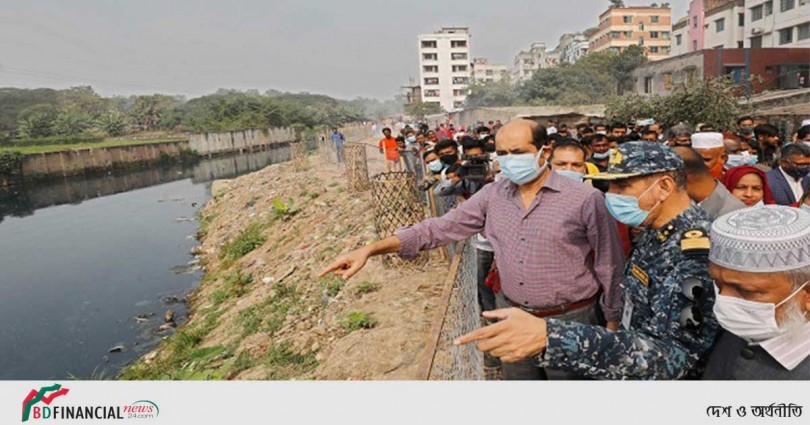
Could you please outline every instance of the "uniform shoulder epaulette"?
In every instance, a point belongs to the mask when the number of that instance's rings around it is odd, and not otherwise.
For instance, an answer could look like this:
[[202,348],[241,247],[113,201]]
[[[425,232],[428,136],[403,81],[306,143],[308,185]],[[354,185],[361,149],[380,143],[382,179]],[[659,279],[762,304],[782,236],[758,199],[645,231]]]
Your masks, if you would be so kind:
[[686,256],[691,258],[700,257],[704,258],[708,256],[710,248],[710,241],[707,232],[701,228],[693,228],[683,233],[680,243],[681,250]]

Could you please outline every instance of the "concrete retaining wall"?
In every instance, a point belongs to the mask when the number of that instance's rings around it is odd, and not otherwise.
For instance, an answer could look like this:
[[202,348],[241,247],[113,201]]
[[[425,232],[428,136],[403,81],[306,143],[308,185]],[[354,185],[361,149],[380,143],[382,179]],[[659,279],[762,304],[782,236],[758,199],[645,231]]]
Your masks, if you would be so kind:
[[293,142],[296,138],[295,132],[292,128],[286,127],[284,128],[276,128],[215,133],[191,134],[189,142],[190,148],[201,155],[210,155],[231,152],[249,152],[264,146]]
[[67,176],[81,174],[85,172],[120,167],[133,163],[147,163],[157,161],[162,154],[176,156],[183,150],[189,150],[189,141],[172,142],[138,145],[93,149],[93,148],[26,155],[22,164],[22,172],[24,177],[41,176]]

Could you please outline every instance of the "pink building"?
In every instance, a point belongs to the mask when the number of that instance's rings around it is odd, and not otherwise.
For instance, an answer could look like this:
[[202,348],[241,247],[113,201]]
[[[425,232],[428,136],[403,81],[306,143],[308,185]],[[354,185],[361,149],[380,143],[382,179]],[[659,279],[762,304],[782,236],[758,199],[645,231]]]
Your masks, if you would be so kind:
[[689,44],[686,51],[691,52],[702,50],[704,47],[704,0],[692,0],[689,4],[688,16],[689,20],[688,25],[688,34]]

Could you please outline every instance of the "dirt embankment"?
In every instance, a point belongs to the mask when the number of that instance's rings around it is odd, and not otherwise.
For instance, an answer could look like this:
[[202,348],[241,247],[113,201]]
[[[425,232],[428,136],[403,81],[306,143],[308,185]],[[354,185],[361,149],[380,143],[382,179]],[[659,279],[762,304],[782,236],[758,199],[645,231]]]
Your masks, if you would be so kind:
[[309,172],[295,173],[290,164],[278,164],[233,180],[214,184],[214,197],[200,213],[201,255],[207,270],[205,278],[191,298],[191,319],[157,349],[123,372],[124,379],[422,379],[418,372],[448,266],[438,261],[418,270],[393,270],[384,268],[378,259],[372,259],[360,273],[346,283],[337,277],[316,278],[320,270],[338,255],[376,239],[369,193],[351,194],[346,191],[345,178],[335,166],[325,165],[313,155]]

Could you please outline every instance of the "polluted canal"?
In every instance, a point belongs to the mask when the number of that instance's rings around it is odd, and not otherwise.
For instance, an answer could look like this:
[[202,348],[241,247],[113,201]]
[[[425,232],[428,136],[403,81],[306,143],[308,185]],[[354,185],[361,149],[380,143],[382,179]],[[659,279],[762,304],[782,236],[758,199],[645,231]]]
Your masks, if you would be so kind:
[[197,212],[211,196],[211,182],[216,179],[231,178],[289,159],[289,147],[280,147],[268,151],[202,160],[194,166],[159,168],[75,178],[0,190],[0,324],[0,346],[4,348],[0,361],[0,379],[37,380],[74,378],[85,379],[111,379],[129,362],[143,355],[185,321],[187,311],[183,298],[196,287],[204,272],[191,252],[196,243]]

